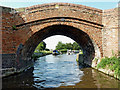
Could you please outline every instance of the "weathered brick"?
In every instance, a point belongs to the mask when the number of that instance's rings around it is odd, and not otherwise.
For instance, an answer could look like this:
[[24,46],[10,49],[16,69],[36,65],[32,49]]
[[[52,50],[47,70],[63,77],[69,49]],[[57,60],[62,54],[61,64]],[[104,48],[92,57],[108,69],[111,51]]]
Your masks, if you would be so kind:
[[[81,44],[87,54],[91,54],[90,51],[95,51],[91,49],[93,49],[99,48],[100,53],[100,57],[106,56],[110,56],[112,55],[112,51],[113,49],[115,54],[118,54],[118,9],[104,10],[102,10],[82,5],[71,4],[67,3],[52,3],[50,4],[37,5],[25,8],[26,12],[20,12],[16,13],[4,12],[3,10],[2,17],[2,46],[3,46],[2,50],[2,54],[9,54],[14,53],[15,55],[20,44],[23,44],[24,47],[22,52],[25,58],[29,57],[32,53],[39,42],[48,37],[55,34],[60,34],[65,35],[75,40],[80,44]],[[59,4],[59,8],[55,8],[55,4]],[[68,30],[61,30],[65,28],[70,29]],[[93,44],[94,48],[91,48]],[[28,57],[27,53],[30,54]],[[92,45],[90,47],[89,43],[90,44]],[[59,27],[58,29],[55,27]],[[95,52],[97,52],[96,49]],[[12,29],[14,28],[15,30]],[[29,49],[32,48],[31,50]]]

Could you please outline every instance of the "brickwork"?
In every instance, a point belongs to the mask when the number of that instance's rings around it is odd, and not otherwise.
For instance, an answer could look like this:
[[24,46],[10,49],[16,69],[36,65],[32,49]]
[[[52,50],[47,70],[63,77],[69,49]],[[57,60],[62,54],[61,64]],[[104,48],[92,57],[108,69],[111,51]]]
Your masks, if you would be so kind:
[[[64,35],[69,37],[73,39],[80,44],[84,51],[84,55],[86,62],[92,62],[88,60],[92,60],[95,58],[100,58],[106,56],[111,56],[113,51],[115,53],[113,54],[118,54],[118,9],[105,10],[103,11],[99,9],[94,8],[81,5],[72,4],[66,3],[53,3],[49,4],[37,5],[25,8],[22,8],[21,12],[17,12],[16,10],[4,7],[5,10],[3,10],[2,15],[2,53],[0,54],[15,54],[17,59],[15,60],[20,59],[17,61],[21,61],[21,66],[17,68],[20,68],[26,66],[24,65],[22,66],[23,62],[27,64],[27,61],[31,60],[31,56],[34,50],[39,43],[44,39],[53,35]],[[20,45],[24,45],[20,49],[18,55],[17,52]],[[6,59],[2,61],[8,62],[10,61]],[[17,67],[20,64],[16,64]]]
[[7,61],[2,62],[2,68],[8,68],[15,67],[16,59],[16,55],[14,54],[2,54],[2,59]]
[[15,36],[15,32],[12,28],[17,24],[15,23],[19,24],[24,22],[24,21],[19,15],[19,14],[11,12],[13,11],[13,10],[9,8],[6,8],[5,10],[5,6],[2,12],[2,44],[3,42],[2,47],[2,54],[7,54],[16,53],[16,48],[17,42],[16,44],[17,38],[16,34]]
[[118,54],[118,36],[119,38],[118,33],[118,8],[113,9],[105,10],[103,12],[103,20],[102,18],[104,27],[103,30],[103,37],[102,35],[103,39],[103,48],[104,56],[108,56],[109,57],[113,55],[114,54]]
[[[21,13],[21,14],[25,21],[28,22],[36,20],[44,19],[54,17],[73,17],[86,20],[89,21],[97,23],[102,24],[101,20],[102,10],[89,7],[81,5],[72,4],[66,3],[50,3],[52,4],[47,5],[49,4],[41,5],[37,5],[26,8],[26,12],[24,13],[25,12]],[[58,8],[56,8],[56,5],[58,5]]]

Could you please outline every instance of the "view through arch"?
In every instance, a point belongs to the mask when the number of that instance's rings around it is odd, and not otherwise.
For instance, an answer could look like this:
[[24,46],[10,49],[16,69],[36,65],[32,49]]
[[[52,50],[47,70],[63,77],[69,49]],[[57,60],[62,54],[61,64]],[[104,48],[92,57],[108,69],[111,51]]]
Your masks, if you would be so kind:
[[65,25],[51,25],[53,26],[49,26],[41,30],[40,30],[32,35],[26,42],[24,45],[24,47],[23,47],[21,55],[22,55],[23,59],[27,59],[26,60],[29,58],[30,59],[32,55],[32,54],[39,43],[48,37],[55,35],[63,35],[69,37],[74,40],[80,45],[83,50],[83,52],[85,63],[88,63],[86,64],[90,65],[92,64],[92,60],[97,56],[100,57],[100,54],[101,53],[96,53],[99,54],[99,55],[96,55],[95,50],[99,50],[97,46],[89,36],[89,35],[81,30],[71,26]]

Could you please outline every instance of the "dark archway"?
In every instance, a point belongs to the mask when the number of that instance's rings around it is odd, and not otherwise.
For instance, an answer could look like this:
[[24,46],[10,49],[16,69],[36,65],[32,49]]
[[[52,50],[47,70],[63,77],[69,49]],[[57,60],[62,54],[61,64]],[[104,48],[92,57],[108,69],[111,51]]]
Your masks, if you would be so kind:
[[29,60],[31,57],[35,49],[40,42],[46,38],[54,35],[63,35],[69,37],[78,43],[82,48],[85,62],[90,65],[92,64],[92,61],[95,57],[95,50],[94,46],[95,46],[93,42],[90,38],[87,33],[83,32],[83,31],[71,26],[63,25],[51,25],[53,26],[49,26],[41,30],[40,30],[32,35],[26,42],[24,45],[21,55],[22,55],[22,60]]

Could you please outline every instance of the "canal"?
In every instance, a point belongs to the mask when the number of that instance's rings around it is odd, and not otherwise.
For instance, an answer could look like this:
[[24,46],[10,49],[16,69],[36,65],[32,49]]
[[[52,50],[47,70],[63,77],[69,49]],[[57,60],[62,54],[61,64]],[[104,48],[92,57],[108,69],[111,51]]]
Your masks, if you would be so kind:
[[112,77],[111,77],[89,67],[86,67],[86,68],[81,65],[78,65],[77,61],[76,63],[76,54],[70,55],[62,54],[64,55],[56,55],[58,56],[49,55],[38,58],[37,62],[36,60],[32,68],[20,74],[13,76],[11,76],[7,78],[3,78],[2,84],[2,88],[4,89],[9,88],[16,88],[14,89],[21,88],[30,88],[37,89],[54,88],[119,88],[120,84],[120,81],[117,80]]

